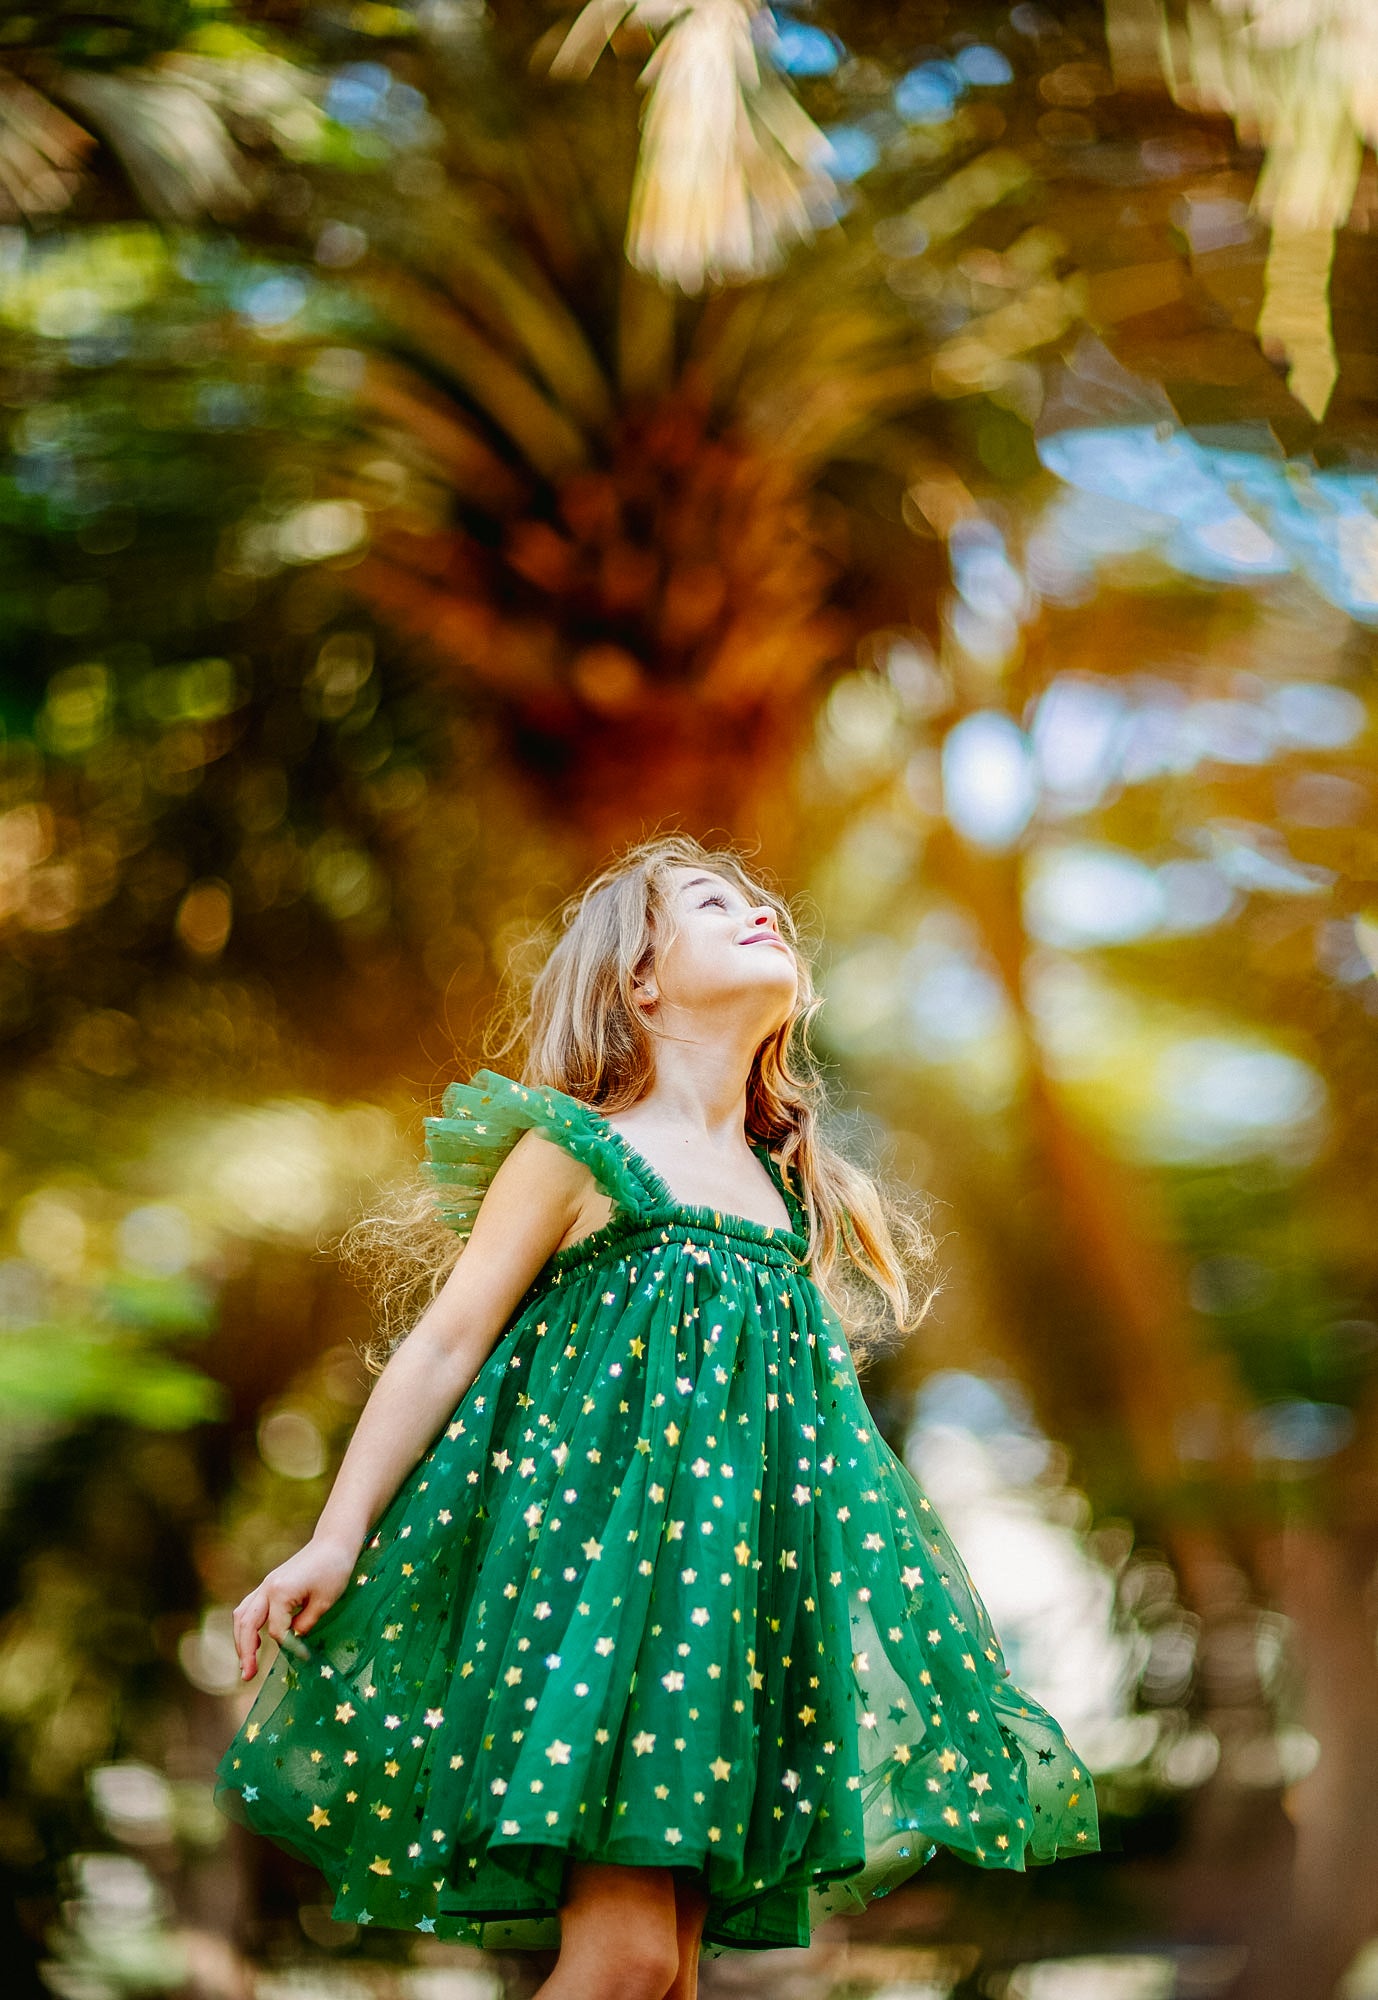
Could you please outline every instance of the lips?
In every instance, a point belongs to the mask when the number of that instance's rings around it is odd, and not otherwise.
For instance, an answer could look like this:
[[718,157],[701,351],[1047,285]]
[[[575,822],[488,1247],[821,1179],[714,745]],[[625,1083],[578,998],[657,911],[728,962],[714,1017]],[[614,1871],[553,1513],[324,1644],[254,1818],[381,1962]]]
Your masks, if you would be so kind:
[[788,951],[789,947],[783,939],[772,933],[758,932],[747,938],[739,941],[743,946],[758,944],[769,944]]

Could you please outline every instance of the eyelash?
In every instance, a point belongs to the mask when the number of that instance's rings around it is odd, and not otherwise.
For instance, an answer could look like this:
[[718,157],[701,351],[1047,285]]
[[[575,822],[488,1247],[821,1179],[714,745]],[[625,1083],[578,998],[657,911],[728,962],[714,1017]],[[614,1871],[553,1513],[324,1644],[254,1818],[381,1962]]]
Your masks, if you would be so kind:
[[725,898],[720,894],[715,893],[702,900],[700,907],[702,908],[714,904],[726,911],[727,907]]

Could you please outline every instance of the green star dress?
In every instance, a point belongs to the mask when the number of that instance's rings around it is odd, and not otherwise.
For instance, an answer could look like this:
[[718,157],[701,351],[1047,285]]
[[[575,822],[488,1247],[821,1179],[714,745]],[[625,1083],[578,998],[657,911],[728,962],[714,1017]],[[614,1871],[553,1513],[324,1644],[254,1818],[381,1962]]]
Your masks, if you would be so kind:
[[445,1221],[465,1235],[492,1174],[524,1130],[535,1129],[582,1161],[615,1205],[609,1223],[548,1259],[442,1431],[374,1526],[349,1587],[295,1651],[280,1650],[216,1774],[221,1808],[324,1872],[338,1918],[503,1948],[555,1946],[568,1858],[690,1869],[707,1883],[704,1951],[807,1945],[813,1926],[892,1890],[942,1846],[981,1868],[1012,1871],[1098,1846],[1090,1776],[1049,1714],[1011,1684],[989,1618],[929,1501],[872,1422],[841,1325],[808,1274],[802,1208],[764,1146],[756,1149],[792,1216],[789,1231],[677,1201],[653,1169],[600,1115],[575,1098],[481,1070],[426,1121],[427,1167]]

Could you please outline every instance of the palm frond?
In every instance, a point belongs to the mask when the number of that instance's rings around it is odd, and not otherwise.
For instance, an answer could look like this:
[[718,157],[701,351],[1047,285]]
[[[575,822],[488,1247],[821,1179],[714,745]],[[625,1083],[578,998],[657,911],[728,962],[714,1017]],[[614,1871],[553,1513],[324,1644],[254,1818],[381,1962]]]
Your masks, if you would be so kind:
[[370,358],[357,396],[360,411],[382,427],[397,431],[405,442],[423,437],[431,465],[457,499],[466,503],[479,500],[490,506],[517,506],[526,491],[526,484],[478,435],[472,422],[456,409],[453,398],[427,386],[413,369],[375,355]]
[[84,162],[94,143],[93,138],[46,97],[16,76],[0,77],[0,216],[29,221],[59,213],[69,204],[79,184]]
[[528,462],[545,478],[558,478],[587,461],[588,437],[568,411],[546,394],[507,343],[480,328],[437,287],[401,267],[390,264],[366,275],[359,285],[374,307],[432,368],[456,386],[518,447]]
[[[1329,279],[1334,233],[1344,225],[1353,207],[1365,147],[1378,145],[1378,41],[1370,0],[1193,0],[1183,17],[1158,0],[1158,56],[1171,95],[1186,108],[1227,113],[1244,142],[1262,144],[1265,159],[1255,193],[1256,207],[1273,224],[1273,248],[1265,276],[1266,303],[1259,324],[1260,338],[1287,362],[1292,393],[1319,420],[1327,406],[1337,373],[1330,332]],[[1145,41],[1131,32],[1132,19],[1122,32],[1122,44],[1140,70],[1145,66]],[[1112,0],[1112,16],[1143,14],[1130,0]]]
[[34,82],[0,65],[0,209],[26,221],[59,213],[71,204],[100,139],[118,159],[140,204],[157,219],[189,223],[204,215],[223,220],[243,213],[255,194],[252,150],[261,147],[299,159],[321,151],[329,123],[314,96],[315,83],[306,70],[241,38],[242,48],[212,55],[189,48],[168,51],[142,64],[114,68],[84,67],[44,60]]
[[205,213],[223,219],[242,211],[250,201],[242,158],[216,108],[186,80],[150,69],[115,73],[85,72],[65,76],[61,95],[107,143],[123,165],[140,200],[153,216],[186,223]]
[[452,190],[439,216],[431,218],[416,243],[415,258],[449,294],[459,308],[523,358],[557,402],[586,429],[606,425],[612,411],[611,389],[603,366],[578,317],[536,262],[512,236],[499,236],[474,204]]
[[553,75],[585,75],[617,27],[629,19],[659,39],[639,79],[648,93],[627,232],[627,255],[637,268],[692,295],[709,284],[758,278],[777,269],[791,245],[808,240],[834,211],[837,189],[826,168],[827,141],[778,73],[764,60],[756,37],[766,18],[755,0],[693,0],[675,9],[662,0],[590,0],[552,62]]

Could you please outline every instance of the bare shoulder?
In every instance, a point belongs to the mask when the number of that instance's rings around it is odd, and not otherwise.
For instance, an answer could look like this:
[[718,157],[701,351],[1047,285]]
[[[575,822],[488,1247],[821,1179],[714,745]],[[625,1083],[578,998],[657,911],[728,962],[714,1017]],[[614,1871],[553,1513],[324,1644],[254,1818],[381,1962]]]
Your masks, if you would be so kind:
[[564,1147],[549,1138],[537,1128],[531,1128],[521,1134],[504,1164],[520,1162],[522,1171],[530,1175],[542,1175],[552,1180],[560,1179],[571,1185],[584,1185],[591,1177],[588,1167]]
[[440,1337],[472,1341],[476,1353],[485,1356],[511,1311],[553,1252],[586,1229],[588,1211],[599,1199],[590,1171],[557,1144],[528,1129],[506,1152],[481,1198],[465,1246],[428,1311]]
[[458,1261],[457,1273],[467,1267],[471,1276],[481,1268],[505,1269],[515,1259],[527,1277],[546,1256],[585,1226],[589,1208],[601,1199],[589,1169],[558,1145],[530,1129],[519,1137],[494,1173],[474,1219],[468,1250]]
[[571,1217],[597,1187],[587,1166],[534,1128],[521,1134],[493,1176],[485,1202],[490,1211],[534,1204],[551,1207]]
[[606,1224],[613,1213],[613,1201],[599,1185],[589,1167],[534,1129],[524,1133],[504,1162],[491,1187],[495,1190],[502,1175],[509,1174],[502,1205],[503,1214],[540,1212],[558,1231],[553,1247],[565,1247]]
[[568,1151],[533,1128],[523,1132],[502,1160],[490,1183],[490,1192],[501,1187],[520,1187],[527,1191],[539,1186],[554,1189],[583,1187],[591,1178],[588,1169]]

